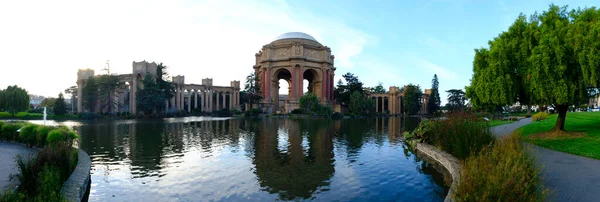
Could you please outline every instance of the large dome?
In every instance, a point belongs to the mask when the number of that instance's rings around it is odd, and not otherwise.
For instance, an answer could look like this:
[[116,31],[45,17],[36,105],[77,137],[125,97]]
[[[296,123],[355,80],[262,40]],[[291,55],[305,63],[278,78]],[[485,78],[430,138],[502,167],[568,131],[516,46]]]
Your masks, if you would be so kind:
[[285,33],[277,37],[274,41],[276,41],[286,39],[305,39],[313,41],[318,42],[316,39],[309,35],[305,33],[299,32],[287,32],[289,33]]

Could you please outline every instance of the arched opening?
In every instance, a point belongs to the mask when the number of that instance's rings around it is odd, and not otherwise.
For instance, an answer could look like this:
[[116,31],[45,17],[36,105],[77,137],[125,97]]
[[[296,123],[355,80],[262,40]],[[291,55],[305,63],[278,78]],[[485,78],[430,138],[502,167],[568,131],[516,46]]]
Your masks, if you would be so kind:
[[309,69],[303,72],[303,80],[306,80],[306,84],[303,83],[304,89],[303,87],[303,92],[316,94],[315,95],[320,99],[318,100],[322,100],[321,87],[321,80],[318,73],[314,70],[313,69]]
[[275,112],[285,113],[287,111],[285,103],[289,102],[289,97],[291,94],[291,86],[292,74],[288,69],[284,68],[280,68],[274,72],[275,83],[273,83],[272,89],[276,90],[270,92],[277,92],[277,94],[271,93],[272,95],[274,107]]

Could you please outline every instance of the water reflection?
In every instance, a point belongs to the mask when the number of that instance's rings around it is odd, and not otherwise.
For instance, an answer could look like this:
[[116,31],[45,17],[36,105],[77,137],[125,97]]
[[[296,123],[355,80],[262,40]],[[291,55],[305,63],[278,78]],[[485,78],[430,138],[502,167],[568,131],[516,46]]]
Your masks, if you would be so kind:
[[93,165],[91,201],[117,200],[122,201],[158,201],[186,200],[193,201],[226,201],[319,200],[363,201],[368,200],[442,200],[447,190],[440,174],[429,164],[413,155],[401,141],[403,129],[416,127],[419,121],[400,118],[381,118],[377,119],[334,120],[284,119],[246,120],[234,119],[204,119],[200,120],[170,119],[159,121],[122,121],[86,123],[73,127],[81,133],[80,147],[91,154]]

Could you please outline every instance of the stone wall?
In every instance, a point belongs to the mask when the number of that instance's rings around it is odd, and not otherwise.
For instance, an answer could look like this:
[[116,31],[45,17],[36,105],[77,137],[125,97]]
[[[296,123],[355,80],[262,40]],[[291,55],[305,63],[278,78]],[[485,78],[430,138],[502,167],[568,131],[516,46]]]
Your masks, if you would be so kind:
[[91,165],[91,160],[87,153],[80,149],[78,149],[78,162],[76,168],[68,179],[63,185],[61,189],[61,193],[67,201],[74,202],[79,202],[83,200],[86,195],[87,190],[90,189],[91,179],[90,173]]
[[430,145],[422,143],[417,143],[416,148],[417,152],[427,160],[440,165],[445,168],[447,172],[441,172],[444,173],[449,174],[452,180],[449,191],[444,201],[449,202],[453,201],[452,198],[453,193],[460,180],[460,166],[459,162],[457,158],[449,154]]

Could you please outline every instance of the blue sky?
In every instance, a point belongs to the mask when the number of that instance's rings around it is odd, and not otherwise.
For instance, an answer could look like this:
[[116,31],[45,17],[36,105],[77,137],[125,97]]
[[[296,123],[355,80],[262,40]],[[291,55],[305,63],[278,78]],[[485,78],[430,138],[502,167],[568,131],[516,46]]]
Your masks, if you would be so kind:
[[[550,1],[534,0],[520,1],[480,0],[366,1],[350,0],[328,1],[306,0],[264,0],[258,1],[236,0],[176,0],[170,1],[144,0],[87,2],[72,0],[51,1],[0,1],[0,20],[0,27],[4,28],[0,35],[0,56],[3,60],[2,70],[10,76],[0,79],[0,88],[15,84],[25,87],[30,93],[48,96],[54,96],[75,83],[77,69],[92,68],[99,75],[109,59],[112,73],[131,73],[131,62],[144,60],[162,62],[169,66],[170,75],[185,75],[186,83],[200,83],[202,78],[212,77],[215,85],[228,85],[233,80],[243,80],[251,71],[255,61],[254,54],[282,33],[296,31],[305,32],[332,49],[335,56],[336,82],[345,72],[352,72],[368,86],[374,86],[381,81],[385,87],[405,85],[409,83],[418,84],[423,88],[430,88],[433,75],[438,74],[441,91],[456,88],[465,88],[472,74],[472,62],[475,48],[487,46],[487,42],[506,29],[520,13],[530,14],[548,9],[548,4],[567,5],[571,8],[599,5],[598,1]],[[441,93],[443,104],[447,93]]]

